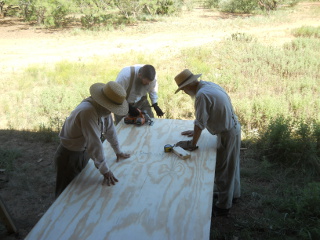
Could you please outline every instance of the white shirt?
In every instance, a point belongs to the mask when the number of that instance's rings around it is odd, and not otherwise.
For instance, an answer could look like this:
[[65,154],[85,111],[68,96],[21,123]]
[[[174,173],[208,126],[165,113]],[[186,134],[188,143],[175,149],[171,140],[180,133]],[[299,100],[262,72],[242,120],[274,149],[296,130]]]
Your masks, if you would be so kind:
[[233,128],[234,128],[236,123],[238,123],[237,118],[235,114],[229,97],[223,88],[216,84],[211,82],[204,81],[200,81],[195,98],[195,112],[196,119],[194,123],[196,125],[201,129],[205,128],[212,134],[219,134],[228,131]]
[[[72,151],[83,151],[86,149],[90,157],[94,162],[96,166],[102,174],[104,174],[109,171],[109,168],[104,155],[102,143],[100,139],[101,135],[101,127],[102,119],[98,117],[98,115],[95,109],[91,103],[87,102],[81,102],[71,113],[69,117],[66,120],[59,135],[61,143],[64,147]],[[105,136],[107,140],[111,145],[116,154],[121,152],[120,151],[118,140],[111,114],[108,114],[104,119],[104,130]]]
[[[139,84],[137,88],[137,84],[139,69],[145,65],[139,64],[136,65],[134,65],[135,70],[133,82],[129,96],[127,96],[127,101],[130,103],[135,103],[139,101],[142,97],[147,95],[147,93],[148,93],[151,100],[152,104],[157,103],[158,99],[157,91],[158,92],[157,76],[155,76],[155,79],[151,81],[149,85],[145,85]],[[126,91],[129,87],[130,83],[131,71],[131,66],[127,66],[122,69],[119,73],[115,81],[121,85]]]

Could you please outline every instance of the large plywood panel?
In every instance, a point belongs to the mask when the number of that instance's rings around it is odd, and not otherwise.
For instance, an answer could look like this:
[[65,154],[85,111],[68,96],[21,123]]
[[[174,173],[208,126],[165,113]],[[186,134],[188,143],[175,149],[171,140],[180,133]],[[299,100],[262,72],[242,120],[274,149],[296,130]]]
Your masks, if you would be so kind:
[[44,239],[48,240],[53,239],[114,239],[118,240],[127,239],[172,239],[176,240],[197,239],[209,239],[216,154],[216,138],[204,130],[199,141],[199,149],[191,153],[191,158],[184,160],[180,159],[173,153],[164,153],[164,144],[173,144],[181,140],[190,139],[180,134],[185,130],[193,129],[193,121],[162,119],[156,119],[153,126],[144,125],[140,127],[122,123],[117,126],[118,135],[122,150],[131,154],[131,158],[115,163],[115,155],[107,142],[104,143],[105,153],[108,157],[108,162],[119,181],[114,187],[101,186],[102,177],[91,160],[81,173],[67,188],[53,204],[28,235],[26,239]]

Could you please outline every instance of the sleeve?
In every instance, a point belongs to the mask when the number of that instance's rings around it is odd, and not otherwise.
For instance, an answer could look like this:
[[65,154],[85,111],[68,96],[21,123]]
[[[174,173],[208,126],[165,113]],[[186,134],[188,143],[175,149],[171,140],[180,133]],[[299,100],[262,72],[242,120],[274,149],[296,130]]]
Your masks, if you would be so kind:
[[107,140],[110,144],[116,154],[121,153],[120,148],[116,131],[111,114],[109,114],[107,118],[106,116],[104,119],[104,134]]
[[124,68],[119,72],[115,81],[118,83],[127,91],[127,90],[129,86],[131,72],[130,67],[126,67]]
[[109,171],[109,167],[104,156],[103,147],[102,143],[100,139],[101,131],[98,121],[98,116],[96,112],[90,111],[83,111],[80,116],[82,133],[83,133],[84,137],[86,140],[86,145],[87,151],[90,157],[94,162],[95,165],[99,170],[102,175],[108,172]]
[[153,81],[152,85],[150,85],[150,88],[148,92],[152,105],[153,104],[158,102],[158,83],[156,77],[155,78]]
[[194,122],[194,124],[198,126],[201,130],[205,129],[207,125],[207,122],[209,118],[208,109],[207,111],[208,103],[206,97],[204,94],[198,94],[200,95],[196,96],[195,103],[195,115],[196,119]]

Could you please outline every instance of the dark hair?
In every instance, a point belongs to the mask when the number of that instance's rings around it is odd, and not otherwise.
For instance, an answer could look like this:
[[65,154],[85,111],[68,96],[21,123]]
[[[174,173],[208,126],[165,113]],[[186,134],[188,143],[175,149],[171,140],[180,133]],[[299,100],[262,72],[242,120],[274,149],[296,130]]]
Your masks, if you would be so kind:
[[155,68],[151,65],[144,65],[144,66],[140,68],[139,72],[143,78],[147,78],[151,81],[153,81],[155,78],[156,73]]

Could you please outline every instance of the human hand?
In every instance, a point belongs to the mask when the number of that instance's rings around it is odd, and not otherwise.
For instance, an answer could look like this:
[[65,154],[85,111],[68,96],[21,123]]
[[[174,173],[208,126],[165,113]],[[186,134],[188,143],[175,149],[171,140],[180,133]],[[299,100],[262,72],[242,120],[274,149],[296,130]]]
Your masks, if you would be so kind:
[[152,108],[153,106],[156,112],[158,117],[162,117],[164,114],[162,110],[160,108],[157,103],[154,103],[152,106]]
[[122,159],[126,159],[130,157],[130,154],[127,154],[122,152],[115,155],[117,156],[116,162],[118,162]]
[[194,146],[192,145],[192,141],[190,140],[188,141],[180,141],[174,145],[177,146],[178,146],[184,149],[184,150],[193,151],[199,148],[197,147],[199,146]]
[[104,178],[102,184],[103,185],[111,186],[109,185],[112,185],[110,184],[115,185],[115,182],[118,182],[118,179],[114,177],[113,173],[109,170],[107,173],[103,174]]
[[187,135],[185,136],[192,137],[194,135],[194,131],[192,130],[187,130],[189,131],[185,131],[180,134],[185,135]]

